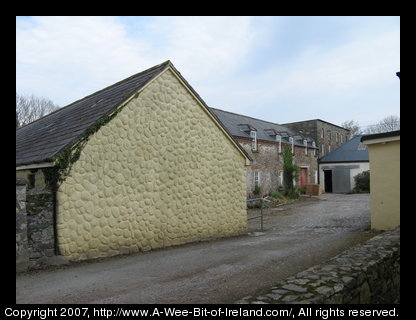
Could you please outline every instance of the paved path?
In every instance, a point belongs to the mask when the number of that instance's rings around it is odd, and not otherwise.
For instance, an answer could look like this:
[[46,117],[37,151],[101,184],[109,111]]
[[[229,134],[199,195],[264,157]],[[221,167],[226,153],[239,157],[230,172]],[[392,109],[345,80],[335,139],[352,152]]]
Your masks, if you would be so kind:
[[[248,235],[191,244],[149,252],[132,256],[116,257],[92,263],[83,263],[63,268],[16,275],[16,303],[214,303],[232,303],[248,295],[255,295],[272,286],[277,281],[321,262],[373,236],[368,230],[370,225],[369,195],[347,195],[325,194],[317,198],[312,198],[273,210],[269,209],[266,214],[264,234],[252,233]],[[248,231],[258,231],[259,220],[251,220]]]

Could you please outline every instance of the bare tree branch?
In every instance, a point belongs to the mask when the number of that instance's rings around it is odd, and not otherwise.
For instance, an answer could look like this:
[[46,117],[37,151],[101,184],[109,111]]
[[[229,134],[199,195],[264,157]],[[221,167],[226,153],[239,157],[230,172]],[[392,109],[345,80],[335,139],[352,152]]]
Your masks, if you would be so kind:
[[38,97],[32,94],[30,95],[22,95],[16,92],[16,127],[22,126],[34,121],[48,114],[58,108],[60,107],[53,103],[50,99],[42,97]]

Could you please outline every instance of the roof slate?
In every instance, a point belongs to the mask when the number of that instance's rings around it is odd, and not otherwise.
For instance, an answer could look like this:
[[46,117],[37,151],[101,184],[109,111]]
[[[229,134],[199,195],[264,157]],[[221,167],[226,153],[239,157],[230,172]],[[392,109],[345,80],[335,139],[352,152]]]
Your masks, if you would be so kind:
[[323,157],[318,161],[321,163],[347,162],[368,162],[369,160],[368,147],[361,144],[361,135],[356,135],[351,139],[346,142],[333,151],[332,151]]
[[52,161],[55,156],[66,147],[79,139],[89,127],[93,125],[99,120],[109,114],[113,111],[168,67],[172,66],[170,60],[143,71],[92,94],[72,103],[71,104],[16,130],[16,166]]
[[289,137],[295,137],[295,145],[300,146],[304,146],[303,139],[308,139],[308,148],[312,147],[312,139],[301,137],[297,131],[281,125],[274,123],[238,114],[214,108],[209,108],[218,118],[233,136],[240,137],[250,138],[250,133],[241,129],[245,126],[256,130],[257,134],[256,135],[258,140],[263,140],[276,142],[276,139],[274,135],[269,135],[268,132],[272,132],[271,128],[278,134],[282,135],[282,142],[289,143]]

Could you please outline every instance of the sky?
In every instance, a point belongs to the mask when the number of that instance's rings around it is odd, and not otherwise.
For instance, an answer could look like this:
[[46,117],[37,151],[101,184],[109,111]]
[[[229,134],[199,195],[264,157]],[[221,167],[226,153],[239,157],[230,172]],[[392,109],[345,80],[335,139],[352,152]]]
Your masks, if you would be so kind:
[[282,16],[112,16],[77,17],[73,16],[41,16],[25,17],[17,16],[16,21],[16,92],[48,98],[62,107],[148,68],[169,60],[209,106],[277,123],[284,123],[315,119],[320,119],[339,125],[348,120],[354,120],[362,127],[374,124],[391,115],[400,116],[400,81],[396,74],[400,69],[400,17],[396,16],[304,16],[300,17]]

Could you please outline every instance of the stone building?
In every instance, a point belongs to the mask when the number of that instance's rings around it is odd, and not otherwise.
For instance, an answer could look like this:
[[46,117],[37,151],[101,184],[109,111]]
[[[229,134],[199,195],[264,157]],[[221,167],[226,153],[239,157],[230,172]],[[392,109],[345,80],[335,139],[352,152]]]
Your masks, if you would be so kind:
[[320,119],[313,119],[315,120],[310,120],[288,123],[282,124],[282,125],[290,128],[297,131],[301,134],[309,137],[314,139],[319,150],[319,159],[339,147],[339,146],[350,139],[349,134],[350,130],[328,122]]
[[266,195],[273,191],[277,190],[283,186],[283,148],[287,145],[291,147],[295,163],[301,168],[298,186],[304,186],[307,184],[316,184],[318,179],[317,148],[314,140],[306,136],[303,136],[294,130],[282,125],[234,113],[218,109],[211,108],[212,111],[250,156],[253,160],[252,165],[247,168],[247,197],[253,197],[256,184],[261,190],[261,195]]
[[132,253],[214,237],[222,237],[245,233],[247,225],[246,202],[246,168],[250,163],[250,157],[215,117],[205,103],[176,69],[169,60],[94,93],[21,128],[16,131],[16,175],[27,180],[30,188],[51,189],[53,194],[53,212],[52,217],[55,252],[71,260],[81,260],[115,255],[123,253]]
[[370,170],[369,157],[367,146],[361,143],[361,135],[356,135],[351,139],[344,143],[338,148],[319,159],[320,184],[322,185],[325,192],[344,193],[351,192],[355,185],[354,177],[362,172]]

